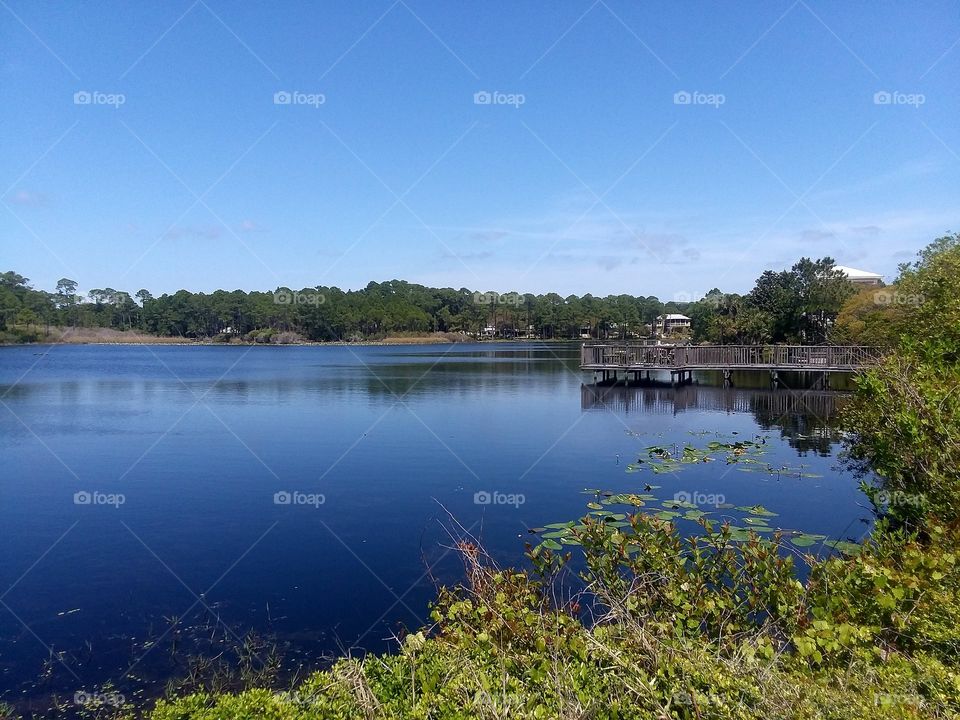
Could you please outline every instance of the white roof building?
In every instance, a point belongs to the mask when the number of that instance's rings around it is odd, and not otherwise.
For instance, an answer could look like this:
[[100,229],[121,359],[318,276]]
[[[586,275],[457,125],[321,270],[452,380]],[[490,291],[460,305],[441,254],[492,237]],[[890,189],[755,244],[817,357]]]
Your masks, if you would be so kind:
[[855,284],[866,285],[879,285],[882,281],[882,276],[878,274],[862,270],[840,265],[835,265],[834,269],[843,273],[849,281]]
[[691,318],[681,314],[675,313],[658,316],[657,323],[659,329],[662,334],[669,334],[675,331],[690,328],[692,323]]

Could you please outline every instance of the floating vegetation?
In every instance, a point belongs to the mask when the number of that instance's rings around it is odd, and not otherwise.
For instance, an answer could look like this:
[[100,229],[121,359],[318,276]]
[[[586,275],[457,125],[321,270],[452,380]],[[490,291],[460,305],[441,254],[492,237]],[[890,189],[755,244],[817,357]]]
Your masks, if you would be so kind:
[[802,533],[802,534],[797,535],[790,538],[791,543],[799,547],[809,547],[820,541],[826,540],[826,536],[822,535]]
[[857,543],[847,540],[840,540],[830,539],[823,542],[825,546],[830,547],[846,555],[858,555],[863,547]]
[[[809,533],[772,525],[772,519],[780,515],[760,504],[738,506],[724,502],[709,505],[709,510],[702,510],[687,493],[680,493],[672,499],[660,499],[653,492],[661,487],[647,483],[641,492],[616,492],[599,488],[586,488],[581,492],[592,497],[587,503],[588,515],[609,528],[627,532],[632,528],[631,515],[641,513],[669,523],[692,522],[711,533],[719,523],[727,529],[729,542],[740,543],[765,535],[784,537],[795,548],[809,548],[818,544],[847,555],[859,553],[860,546],[848,540],[828,539],[826,535]],[[723,460],[727,465],[738,464],[738,469],[775,474],[787,473],[801,477],[817,477],[801,468],[775,467],[759,459],[767,452],[766,437],[756,435],[753,440],[711,441],[703,449],[690,445],[653,445],[646,447],[638,461],[627,466],[627,473],[649,468],[654,473],[674,472],[690,465]],[[529,531],[542,537],[539,547],[556,551],[564,545],[579,545],[577,535],[587,529],[584,525],[571,521],[564,523],[554,523]],[[626,506],[626,512],[613,512],[615,506]],[[691,432],[692,436],[709,434]]]
[[[709,463],[722,460],[727,465],[737,464],[738,471],[760,473],[775,476],[779,479],[783,477],[815,478],[820,476],[808,471],[804,465],[793,467],[785,465],[776,466],[762,460],[768,449],[766,436],[756,435],[753,440],[711,441],[702,449],[690,444],[654,445],[646,447],[637,461],[626,466],[626,472],[634,473],[646,468],[657,474],[677,472],[690,465]],[[692,435],[710,434],[706,432],[699,433],[691,431]]]
[[760,505],[755,505],[753,506],[738,506],[736,509],[750,514],[754,516],[767,517],[776,517],[778,514],[771,511]]
[[[589,516],[609,527],[626,532],[632,527],[631,514],[642,513],[670,523],[682,521],[692,522],[710,531],[714,530],[718,521],[710,517],[716,513],[702,510],[695,503],[679,498],[660,500],[653,493],[616,493],[608,490],[589,489],[582,491],[594,497],[587,505]],[[728,541],[735,543],[746,542],[761,535],[780,535],[796,548],[807,548],[820,544],[847,555],[859,553],[860,546],[848,540],[828,540],[826,535],[802,532],[798,530],[771,526],[771,519],[780,515],[759,504],[735,506],[727,502],[714,507],[729,512],[721,515],[729,532]],[[529,531],[542,537],[539,547],[556,551],[565,546],[579,545],[578,534],[587,529],[585,525],[572,521],[561,523],[552,523]],[[627,512],[618,513],[605,508],[619,505],[628,507]],[[739,516],[729,513],[734,510]],[[648,485],[647,490],[655,488]]]

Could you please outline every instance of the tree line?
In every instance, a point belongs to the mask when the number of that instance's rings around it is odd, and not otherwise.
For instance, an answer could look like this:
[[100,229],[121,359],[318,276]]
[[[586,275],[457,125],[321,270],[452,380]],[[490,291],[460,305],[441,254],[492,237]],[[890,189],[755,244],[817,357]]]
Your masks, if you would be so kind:
[[671,312],[690,316],[692,329],[674,339],[720,343],[824,342],[845,301],[856,292],[828,257],[814,261],[804,257],[787,272],[764,272],[746,296],[714,289],[695,302],[663,301],[654,296],[620,294],[607,296],[480,292],[468,289],[432,288],[399,280],[368,284],[364,289],[344,291],[336,287],[316,286],[297,290],[282,286],[273,291],[217,290],[209,294],[182,290],[158,296],[143,288],[133,294],[112,288],[94,289],[82,296],[74,279],[62,278],[51,292],[31,287],[29,279],[11,270],[0,275],[0,331],[5,342],[40,340],[50,328],[105,328],[196,340],[240,338],[265,342],[284,334],[313,341],[346,341],[382,338],[389,335],[441,332],[480,336],[555,339],[590,338],[600,340],[648,337],[657,334],[657,317]]

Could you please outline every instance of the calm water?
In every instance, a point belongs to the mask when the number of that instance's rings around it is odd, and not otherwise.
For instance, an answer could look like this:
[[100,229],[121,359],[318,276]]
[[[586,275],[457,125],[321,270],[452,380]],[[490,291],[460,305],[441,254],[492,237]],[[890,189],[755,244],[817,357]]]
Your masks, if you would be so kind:
[[[495,345],[411,347],[25,347],[0,349],[0,449],[3,459],[0,483],[0,700],[15,702],[114,683],[129,697],[156,691],[156,683],[183,669],[170,650],[190,628],[220,629],[224,637],[256,629],[289,648],[288,667],[348,648],[383,649],[396,628],[421,624],[434,591],[431,579],[457,581],[460,563],[448,550],[454,520],[480,537],[490,553],[505,563],[520,563],[528,528],[577,517],[584,511],[583,487],[634,491],[653,476],[624,472],[641,448],[653,444],[699,442],[697,431],[769,435],[770,462],[805,466],[819,478],[775,478],[706,465],[656,479],[665,498],[678,491],[721,493],[733,504],[761,503],[781,513],[782,525],[838,537],[859,536],[866,513],[854,479],[836,470],[835,439],[826,422],[838,395],[709,387],[602,389],[582,385],[592,379],[577,372],[577,345]],[[476,504],[477,492],[515,496],[515,504]],[[184,621],[170,633],[173,617]]]

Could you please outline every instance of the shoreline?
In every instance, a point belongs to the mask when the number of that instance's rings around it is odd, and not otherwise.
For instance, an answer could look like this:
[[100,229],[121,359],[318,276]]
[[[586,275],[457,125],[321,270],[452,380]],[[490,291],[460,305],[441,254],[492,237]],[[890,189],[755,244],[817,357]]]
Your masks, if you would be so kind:
[[166,340],[159,338],[152,340],[89,339],[69,341],[58,341],[54,340],[17,343],[0,342],[0,347],[61,346],[67,345],[82,346],[98,345],[115,346],[241,347],[315,347],[384,346],[502,344],[521,343],[578,343],[582,340],[542,339],[479,339],[456,340],[423,337],[425,338],[387,338],[383,340],[343,341],[304,341],[285,343],[236,342],[226,343],[207,340]]

